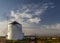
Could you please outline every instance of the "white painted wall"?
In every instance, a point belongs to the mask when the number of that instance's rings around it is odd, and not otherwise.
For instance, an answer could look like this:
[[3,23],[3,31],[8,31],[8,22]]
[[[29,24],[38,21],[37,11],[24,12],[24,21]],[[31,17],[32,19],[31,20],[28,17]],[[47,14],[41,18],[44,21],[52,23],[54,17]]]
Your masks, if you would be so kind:
[[7,39],[12,40],[16,40],[20,39],[20,40],[24,38],[24,33],[22,33],[22,25],[16,24],[15,25],[9,24],[8,27],[8,31],[7,36],[8,34]]

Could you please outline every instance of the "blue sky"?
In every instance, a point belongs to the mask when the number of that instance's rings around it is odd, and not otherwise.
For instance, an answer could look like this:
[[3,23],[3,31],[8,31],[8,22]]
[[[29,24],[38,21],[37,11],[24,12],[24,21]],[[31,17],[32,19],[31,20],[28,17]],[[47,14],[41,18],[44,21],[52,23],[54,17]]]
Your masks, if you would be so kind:
[[[7,26],[7,22],[14,21],[15,20],[22,24],[24,27],[28,27],[31,28],[35,27],[39,29],[41,28],[46,29],[44,28],[53,29],[51,28],[55,29],[59,29],[60,27],[60,0],[0,0],[0,29],[1,27],[3,30],[5,30],[3,29],[8,27]],[[1,26],[2,25],[6,25],[6,26],[4,26],[4,28],[2,28]],[[8,19],[9,20],[7,20],[7,19]]]
[[[47,10],[43,14],[41,14],[41,19],[43,20],[40,22],[41,24],[56,24],[56,23],[60,23],[60,20],[59,19],[60,19],[60,12],[59,11],[60,11],[60,6],[59,3],[60,1],[59,0],[0,0],[0,21],[3,21],[4,20],[4,15],[8,14],[11,10],[15,10],[16,11],[16,10],[19,10],[20,7],[22,7],[22,6],[27,6],[28,4],[30,4],[30,7],[32,5],[33,6],[33,5],[38,5],[38,7],[36,8],[35,9],[39,9],[42,6],[42,4],[44,4],[44,3],[50,3],[51,5],[48,5],[49,6],[49,8],[47,8]],[[54,8],[50,8],[50,7],[54,7]],[[33,11],[34,9],[32,9],[32,7],[31,8]],[[33,7],[34,8],[34,7]],[[32,12],[33,13],[33,12]],[[3,20],[2,19],[3,19]]]

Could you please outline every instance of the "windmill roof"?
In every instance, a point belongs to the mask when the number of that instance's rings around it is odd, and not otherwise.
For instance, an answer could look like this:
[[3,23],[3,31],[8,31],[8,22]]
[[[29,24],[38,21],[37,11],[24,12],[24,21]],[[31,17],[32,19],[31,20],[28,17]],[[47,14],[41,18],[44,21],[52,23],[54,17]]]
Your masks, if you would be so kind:
[[14,25],[17,24],[22,25],[16,21],[11,22],[13,23],[9,23]]

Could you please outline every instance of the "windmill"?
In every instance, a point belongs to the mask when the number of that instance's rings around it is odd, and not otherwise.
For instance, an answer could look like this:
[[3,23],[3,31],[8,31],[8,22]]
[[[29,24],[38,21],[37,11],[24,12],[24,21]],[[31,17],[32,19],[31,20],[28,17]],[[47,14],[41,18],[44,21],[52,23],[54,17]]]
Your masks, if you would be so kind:
[[[24,38],[24,33],[22,31],[22,24],[19,23],[15,21],[14,21],[10,23],[9,22],[8,26],[7,39],[12,40],[16,40],[20,39],[20,40]],[[7,20],[8,22],[9,18],[7,15]],[[19,18],[15,19],[16,20]]]

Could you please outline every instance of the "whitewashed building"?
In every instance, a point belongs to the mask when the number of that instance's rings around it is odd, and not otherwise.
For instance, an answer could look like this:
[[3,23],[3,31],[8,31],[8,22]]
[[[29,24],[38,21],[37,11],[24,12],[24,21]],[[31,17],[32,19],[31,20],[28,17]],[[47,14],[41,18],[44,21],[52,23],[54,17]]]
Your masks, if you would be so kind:
[[11,23],[8,25],[7,39],[10,40],[22,40],[24,37],[24,33],[22,31],[22,25],[15,21]]

